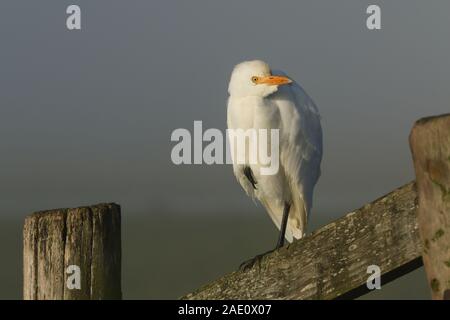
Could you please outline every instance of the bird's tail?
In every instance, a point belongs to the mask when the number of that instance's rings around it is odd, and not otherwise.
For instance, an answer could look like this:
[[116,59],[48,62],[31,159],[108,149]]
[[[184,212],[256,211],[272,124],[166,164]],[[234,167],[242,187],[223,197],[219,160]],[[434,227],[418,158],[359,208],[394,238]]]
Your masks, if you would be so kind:
[[301,193],[299,192],[294,192],[293,194],[298,196],[294,196],[293,199],[289,215],[288,226],[290,226],[293,238],[297,239],[301,239],[305,235],[309,209]]
[[[308,216],[306,207],[302,198],[298,198],[293,200],[290,208],[288,221],[286,229],[285,237],[288,242],[292,242],[294,238],[299,239],[303,237],[306,230],[307,216]],[[262,204],[264,205],[277,228],[280,229],[284,207],[284,203],[278,203],[274,201],[269,201],[261,199]]]

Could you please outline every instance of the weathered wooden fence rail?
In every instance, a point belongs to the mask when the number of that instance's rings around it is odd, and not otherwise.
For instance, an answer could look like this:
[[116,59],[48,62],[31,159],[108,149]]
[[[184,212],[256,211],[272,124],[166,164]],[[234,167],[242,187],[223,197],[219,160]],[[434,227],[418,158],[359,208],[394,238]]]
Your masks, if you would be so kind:
[[367,292],[366,282],[368,277],[367,266],[378,265],[383,273],[382,281],[385,283],[421,266],[421,246],[416,219],[416,193],[412,182],[324,227],[304,238],[265,256],[260,265],[256,265],[248,271],[237,271],[227,275],[184,297],[188,299],[320,299],[355,298]]
[[115,204],[102,204],[96,206],[54,210],[34,213],[26,218],[23,231],[24,241],[23,261],[24,265],[24,280],[23,295],[26,300],[59,299],[73,300],[78,299],[121,299],[121,226],[120,207]]
[[[368,267],[374,265],[380,267],[382,283],[387,283],[421,266],[423,258],[433,299],[450,299],[450,114],[419,120],[413,128],[410,139],[417,180],[401,187],[305,237],[263,257],[262,262],[245,271],[235,271],[183,297],[185,299],[324,299],[355,298],[367,292]],[[24,299],[121,299],[121,263],[120,206],[113,204],[105,204],[97,206],[57,210],[35,213],[26,219],[24,229]],[[80,267],[81,282],[80,289],[68,289],[69,274],[67,268],[72,265]]]

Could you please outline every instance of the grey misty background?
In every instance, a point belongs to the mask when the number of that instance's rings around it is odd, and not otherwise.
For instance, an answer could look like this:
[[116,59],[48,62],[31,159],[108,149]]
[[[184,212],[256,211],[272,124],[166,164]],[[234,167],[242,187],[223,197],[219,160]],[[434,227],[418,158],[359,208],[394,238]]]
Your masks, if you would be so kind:
[[[0,298],[20,298],[22,281],[21,266],[21,230],[24,217],[33,211],[114,201],[122,205],[123,235],[123,286],[125,298],[176,298],[236,268],[242,261],[275,245],[276,231],[264,210],[246,197],[233,177],[230,165],[174,166],[170,160],[170,133],[177,128],[193,129],[193,120],[202,120],[204,128],[226,129],[227,84],[232,67],[242,60],[260,58],[296,79],[314,99],[321,111],[324,136],[324,157],[309,232],[413,179],[414,175],[407,140],[412,123],[419,117],[449,112],[450,44],[448,40],[450,1],[367,1],[355,0],[333,1],[136,1],[0,1],[0,231],[1,237]],[[365,298],[429,298],[423,271],[419,270]],[[65,29],[66,7],[74,2],[82,8],[82,31],[69,31]],[[366,9],[369,4],[379,4],[382,10],[382,31],[370,31],[365,28]]]

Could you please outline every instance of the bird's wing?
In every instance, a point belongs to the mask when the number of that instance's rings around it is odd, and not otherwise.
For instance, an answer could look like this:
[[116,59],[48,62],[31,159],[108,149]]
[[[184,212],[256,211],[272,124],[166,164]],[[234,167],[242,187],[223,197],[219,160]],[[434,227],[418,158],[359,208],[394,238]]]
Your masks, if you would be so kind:
[[[320,175],[320,165],[322,157],[322,132],[319,113],[317,108],[313,101],[297,83],[293,82],[290,86],[280,86],[278,91],[271,96],[271,100],[278,105],[281,117],[282,123],[280,135],[280,163],[284,170],[290,184],[294,208],[291,209],[290,218],[293,210],[294,212],[293,216],[300,220],[298,230],[292,230],[295,237],[297,238],[302,236],[305,230],[306,222],[312,206],[313,189]],[[297,231],[302,233],[300,236]]]
[[[249,197],[255,199],[255,191],[257,187],[257,183],[254,179],[253,173],[249,166],[242,165],[233,160],[233,172],[237,180]],[[243,109],[241,109],[234,103],[233,103],[232,99],[228,99],[227,114],[227,125],[228,129],[237,129],[242,128],[238,121],[241,117],[250,117],[249,115],[243,114],[239,111]],[[234,152],[236,153],[242,151],[235,148]]]

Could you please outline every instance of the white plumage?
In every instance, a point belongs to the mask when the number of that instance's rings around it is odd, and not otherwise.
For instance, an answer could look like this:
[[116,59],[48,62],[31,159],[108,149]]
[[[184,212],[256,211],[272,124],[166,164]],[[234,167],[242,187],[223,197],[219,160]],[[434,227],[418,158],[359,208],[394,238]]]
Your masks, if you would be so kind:
[[[280,229],[285,205],[289,204],[286,230],[284,236],[290,242],[295,238],[299,239],[304,235],[308,216],[312,208],[313,192],[314,187],[320,175],[320,166],[322,155],[322,133],[319,112],[313,101],[299,85],[290,79],[283,72],[272,72],[267,64],[262,61],[256,60],[239,63],[233,70],[229,85],[229,93],[227,119],[229,129],[279,129],[279,171],[273,175],[261,175],[260,170],[262,164],[248,162],[239,164],[233,159],[233,171],[238,181],[249,196],[256,198],[264,205],[276,226]],[[248,168],[250,168],[255,184],[249,179]],[[235,150],[235,152],[248,152],[248,150]]]

